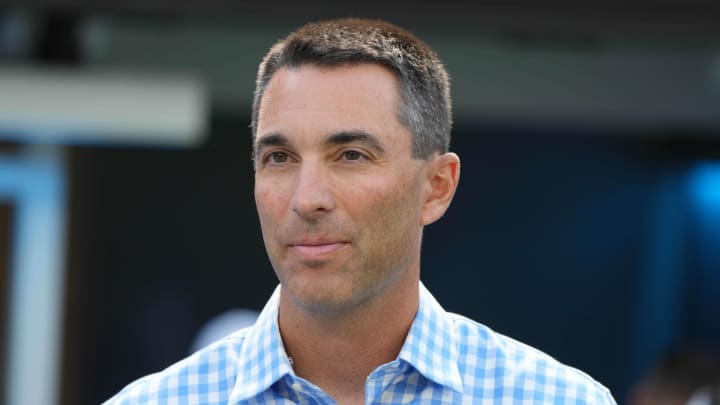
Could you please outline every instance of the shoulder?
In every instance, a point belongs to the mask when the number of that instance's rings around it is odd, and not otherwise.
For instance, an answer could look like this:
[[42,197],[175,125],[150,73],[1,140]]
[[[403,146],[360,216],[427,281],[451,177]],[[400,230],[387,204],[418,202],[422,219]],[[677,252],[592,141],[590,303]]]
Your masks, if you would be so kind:
[[158,404],[171,403],[176,404],[193,403],[214,404],[225,403],[235,381],[234,377],[237,373],[238,360],[248,329],[242,329],[204,348],[184,359],[159,372],[145,376],[131,383],[114,396],[105,402],[104,405],[147,404],[148,403]]
[[458,365],[466,391],[486,397],[491,390],[494,398],[509,397],[515,399],[530,400],[534,403],[609,404],[616,404],[608,389],[581,371],[561,363],[547,354],[511,338],[496,332],[484,325],[457,314],[449,314],[455,329],[458,344],[459,358]]

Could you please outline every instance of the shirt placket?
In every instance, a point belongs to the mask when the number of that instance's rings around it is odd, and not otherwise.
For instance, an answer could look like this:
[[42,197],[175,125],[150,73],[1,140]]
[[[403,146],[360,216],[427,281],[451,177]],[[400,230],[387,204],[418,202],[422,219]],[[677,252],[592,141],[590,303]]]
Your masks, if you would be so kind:
[[403,374],[404,366],[398,359],[394,361],[383,365],[379,367],[369,375],[366,382],[365,395],[365,405],[387,403],[387,401],[383,401],[383,395],[390,386],[396,384]]
[[287,385],[289,391],[294,393],[294,397],[293,400],[299,405],[337,405],[337,403],[326,393],[320,388],[308,381],[296,376],[292,375],[288,376]]

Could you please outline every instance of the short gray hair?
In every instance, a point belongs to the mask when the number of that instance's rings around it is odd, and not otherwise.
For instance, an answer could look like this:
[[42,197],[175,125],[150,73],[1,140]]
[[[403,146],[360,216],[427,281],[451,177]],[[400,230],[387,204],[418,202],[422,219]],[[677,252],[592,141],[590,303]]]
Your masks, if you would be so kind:
[[319,66],[338,66],[365,63],[374,63],[386,66],[394,72],[399,81],[401,101],[398,112],[399,121],[406,126],[413,135],[413,158],[428,159],[436,152],[445,153],[449,148],[452,119],[449,77],[443,64],[431,48],[408,31],[384,21],[359,19],[340,19],[305,25],[278,42],[271,48],[259,66],[253,103],[251,126],[254,140],[257,135],[257,128],[260,104],[267,85],[275,72],[282,68],[295,68],[307,64]]

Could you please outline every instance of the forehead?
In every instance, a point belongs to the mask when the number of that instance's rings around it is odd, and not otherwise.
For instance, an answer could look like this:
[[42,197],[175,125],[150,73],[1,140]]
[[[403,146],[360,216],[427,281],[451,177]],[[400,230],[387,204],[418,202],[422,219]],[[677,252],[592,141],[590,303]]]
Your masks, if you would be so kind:
[[334,67],[320,67],[308,64],[297,68],[281,68],[273,75],[265,91],[259,110],[257,134],[258,138],[269,133],[280,133],[290,136],[297,134],[328,134],[351,130],[361,130],[368,133],[380,135],[388,135],[407,131],[398,119],[399,103],[399,83],[395,75],[389,68],[376,64],[365,63],[356,65],[345,65]]

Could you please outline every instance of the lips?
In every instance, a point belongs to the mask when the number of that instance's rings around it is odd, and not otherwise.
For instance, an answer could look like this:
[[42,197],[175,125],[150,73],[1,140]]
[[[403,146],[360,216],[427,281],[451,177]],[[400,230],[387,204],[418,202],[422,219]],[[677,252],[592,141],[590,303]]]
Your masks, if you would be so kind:
[[296,255],[310,259],[317,259],[331,254],[345,247],[348,243],[344,241],[311,241],[307,242],[302,242],[290,244],[289,247]]

